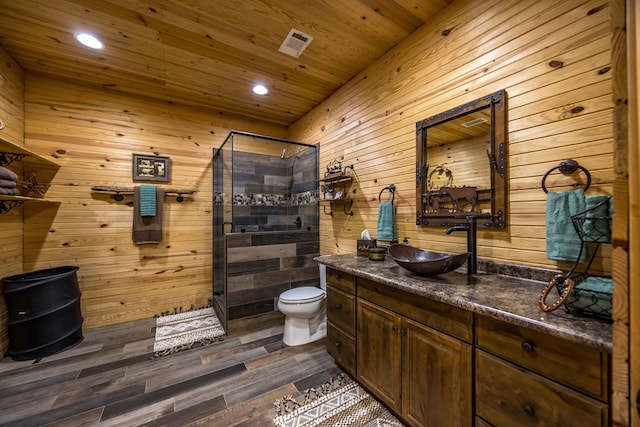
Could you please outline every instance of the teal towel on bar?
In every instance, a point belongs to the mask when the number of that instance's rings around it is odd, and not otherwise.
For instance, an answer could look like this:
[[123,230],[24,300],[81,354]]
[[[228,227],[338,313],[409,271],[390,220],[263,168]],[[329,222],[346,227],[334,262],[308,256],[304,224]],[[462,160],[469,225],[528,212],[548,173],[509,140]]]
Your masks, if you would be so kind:
[[586,241],[601,242],[607,242],[611,241],[611,210],[612,200],[611,196],[605,195],[598,195],[594,196],[590,196],[586,198],[586,205],[585,220],[582,226]]
[[156,185],[140,185],[140,216],[145,217],[156,216]]
[[386,202],[381,202],[379,206],[379,210],[377,232],[377,240],[381,241],[390,242],[397,241],[397,231],[395,221],[395,214],[393,202],[388,201]]
[[[584,211],[586,206],[584,191],[581,189],[559,193],[547,192],[546,220],[546,235],[547,257],[552,260],[560,261],[573,262],[578,261],[578,256],[582,243],[572,223],[571,216]],[[579,261],[585,261],[588,257],[588,249],[586,246]]]

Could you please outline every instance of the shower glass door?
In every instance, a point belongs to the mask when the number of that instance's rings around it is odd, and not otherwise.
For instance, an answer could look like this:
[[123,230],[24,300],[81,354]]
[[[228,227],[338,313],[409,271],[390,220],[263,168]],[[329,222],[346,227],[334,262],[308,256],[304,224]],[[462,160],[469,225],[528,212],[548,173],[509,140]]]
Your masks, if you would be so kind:
[[232,206],[233,170],[232,166],[233,158],[233,139],[227,141],[218,149],[214,149],[213,186],[213,240],[212,244],[213,250],[213,306],[226,332],[227,329],[225,274],[224,235],[232,231]]

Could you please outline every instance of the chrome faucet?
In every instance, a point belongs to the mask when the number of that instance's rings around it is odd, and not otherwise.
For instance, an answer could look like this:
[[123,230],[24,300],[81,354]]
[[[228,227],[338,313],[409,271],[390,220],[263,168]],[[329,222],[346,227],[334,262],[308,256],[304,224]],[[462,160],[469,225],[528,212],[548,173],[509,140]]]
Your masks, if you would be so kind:
[[477,240],[477,217],[473,216],[466,216],[467,224],[460,224],[452,226],[444,232],[448,235],[455,231],[466,231],[467,235],[467,250],[470,254],[467,263],[467,274],[477,274],[477,256],[476,252]]

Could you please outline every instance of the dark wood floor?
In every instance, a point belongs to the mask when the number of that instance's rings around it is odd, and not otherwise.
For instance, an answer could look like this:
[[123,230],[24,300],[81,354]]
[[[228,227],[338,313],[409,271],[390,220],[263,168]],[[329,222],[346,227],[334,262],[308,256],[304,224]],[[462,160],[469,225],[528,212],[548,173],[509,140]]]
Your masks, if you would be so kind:
[[270,426],[274,415],[273,401],[286,395],[301,396],[303,390],[320,385],[339,373],[330,356],[326,353],[324,340],[302,346],[288,347],[282,343],[282,326],[277,325],[228,337],[223,341],[152,360],[155,318],[86,331],[84,341],[75,347],[34,364],[33,361],[14,361],[6,357],[0,361],[0,426],[173,426],[196,425],[235,426]]

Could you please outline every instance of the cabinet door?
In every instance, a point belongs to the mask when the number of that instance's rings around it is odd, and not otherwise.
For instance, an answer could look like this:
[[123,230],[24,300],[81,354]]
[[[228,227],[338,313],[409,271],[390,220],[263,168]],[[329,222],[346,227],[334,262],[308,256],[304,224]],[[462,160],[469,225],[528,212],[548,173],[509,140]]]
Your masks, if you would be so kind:
[[400,405],[401,389],[401,341],[400,328],[401,320],[400,316],[390,311],[369,303],[362,299],[358,299],[357,308],[357,368],[357,379],[368,389],[391,408],[399,413],[401,409]]
[[402,328],[403,339],[402,390],[402,414],[404,419],[414,426],[436,427],[443,426],[468,426],[472,424],[472,350],[471,345],[413,321],[405,319]]

